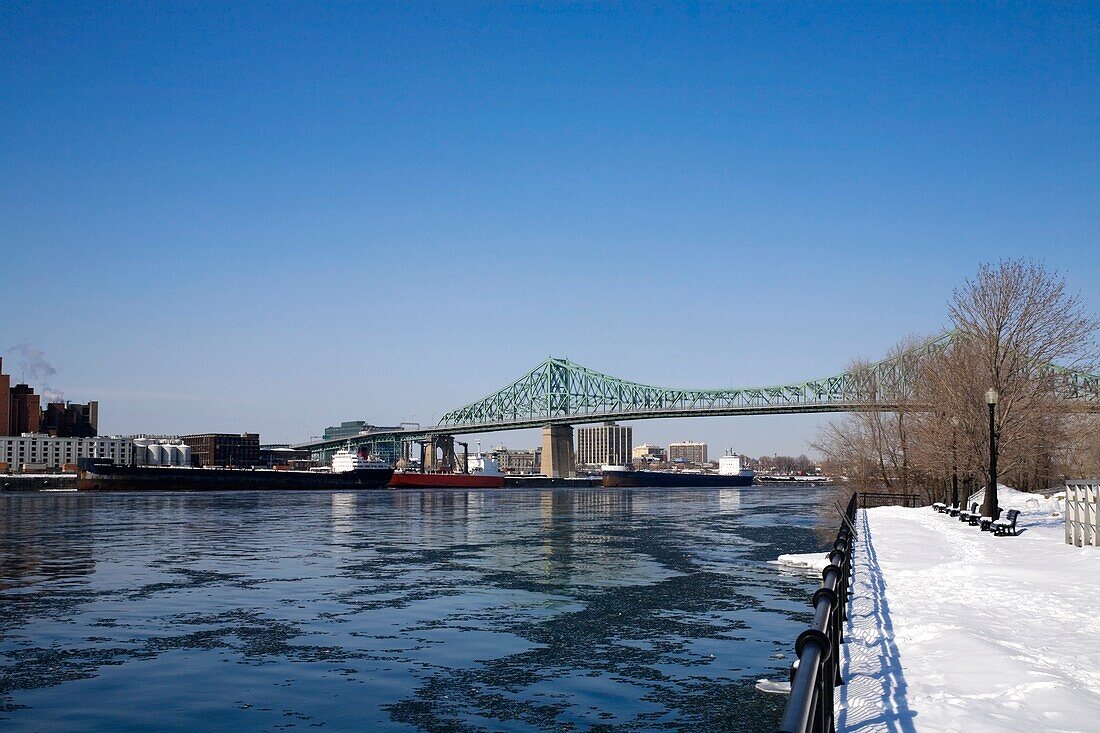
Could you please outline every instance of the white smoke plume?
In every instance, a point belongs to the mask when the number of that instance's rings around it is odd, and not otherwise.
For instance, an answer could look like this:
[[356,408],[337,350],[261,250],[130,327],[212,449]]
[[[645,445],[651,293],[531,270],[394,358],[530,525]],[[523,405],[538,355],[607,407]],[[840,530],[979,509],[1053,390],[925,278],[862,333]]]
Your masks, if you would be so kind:
[[43,385],[41,389],[42,395],[42,401],[43,406],[50,403],[63,402],[64,400],[64,392],[60,390],[51,387],[47,385]]
[[26,342],[8,348],[8,353],[15,353],[21,370],[21,381],[32,380],[36,381],[48,377],[56,375],[57,371],[46,359],[43,351]]
[[[7,353],[14,353],[20,369],[20,382],[38,382],[57,374],[57,370],[46,360],[44,352],[27,342],[23,342],[9,348]],[[64,393],[43,383],[41,389],[44,404],[63,401]]]

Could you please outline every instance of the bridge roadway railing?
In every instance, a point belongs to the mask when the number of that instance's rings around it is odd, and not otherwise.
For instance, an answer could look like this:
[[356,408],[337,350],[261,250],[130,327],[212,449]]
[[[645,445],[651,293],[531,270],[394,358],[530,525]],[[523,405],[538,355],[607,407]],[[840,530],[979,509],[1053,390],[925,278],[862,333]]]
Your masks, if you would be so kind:
[[887,402],[868,403],[864,402],[840,403],[836,402],[802,403],[705,408],[626,410],[599,412],[580,412],[508,416],[476,422],[440,422],[433,431],[457,434],[533,428],[558,424],[575,425],[610,421],[688,417],[785,414],[882,411],[886,412],[899,410],[898,404]]
[[822,585],[813,595],[814,618],[809,628],[799,635],[795,643],[796,658],[791,671],[791,691],[778,733],[835,733],[834,688],[843,683],[840,674],[839,654],[846,614],[855,536],[855,520],[857,496],[853,495],[844,511],[827,567],[822,572]]

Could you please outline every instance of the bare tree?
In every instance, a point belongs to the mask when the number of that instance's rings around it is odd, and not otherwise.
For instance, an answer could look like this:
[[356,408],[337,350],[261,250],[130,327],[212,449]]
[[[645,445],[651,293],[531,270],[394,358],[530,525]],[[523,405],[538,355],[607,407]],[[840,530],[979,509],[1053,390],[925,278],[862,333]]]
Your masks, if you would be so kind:
[[[1064,278],[1033,261],[1007,260],[994,265],[981,265],[977,276],[954,291],[949,311],[957,333],[956,347],[947,357],[957,363],[951,373],[958,378],[951,395],[938,394],[937,404],[961,405],[965,410],[960,417],[970,428],[981,413],[982,395],[990,387],[999,393],[994,422],[1001,474],[1024,490],[1042,487],[1053,479],[1054,453],[1067,442],[1068,404],[1057,395],[1061,374],[1050,366],[1057,364],[1071,368],[1090,368],[1095,364],[1097,320],[1087,312],[1079,296],[1067,294]],[[974,440],[981,432],[971,429],[971,460],[981,463],[981,449],[988,449],[988,436]],[[996,487],[987,487],[986,510],[996,508]],[[957,401],[945,404],[943,397],[952,397]]]
[[1056,461],[1059,472],[1067,478],[1100,478],[1100,415],[1072,415],[1067,422],[1068,442],[1057,452]]
[[[927,494],[942,496],[955,474],[964,488],[988,476],[989,432],[985,393],[992,386],[999,394],[995,417],[1000,477],[1023,490],[1046,487],[1065,470],[1082,471],[1094,465],[1100,470],[1100,444],[1092,449],[1085,426],[1097,427],[1095,421],[1073,416],[1069,405],[1059,393],[1064,374],[1051,365],[1091,372],[1097,363],[1096,332],[1100,322],[1089,314],[1079,296],[1067,294],[1063,277],[1032,261],[1009,260],[993,265],[982,265],[976,277],[954,291],[949,310],[956,334],[949,347],[939,352],[916,349],[922,356],[907,369],[903,391],[883,395],[884,400],[898,404],[895,414],[868,413],[852,415],[823,429],[813,446],[828,459],[845,466],[854,488],[914,490],[919,487]],[[911,338],[891,351],[894,355],[913,353]],[[995,488],[987,493],[987,510],[996,506]]]
[[905,378],[885,383],[875,379],[871,366],[865,363],[854,363],[848,370],[867,397],[884,405],[884,410],[873,409],[848,415],[840,421],[826,425],[812,445],[828,461],[842,467],[850,487],[859,490],[884,490],[892,492],[908,493],[916,489],[927,490],[926,484],[912,457],[912,417],[922,409],[915,401],[915,385],[919,380],[920,364],[915,355],[928,340],[909,336],[888,352],[887,359],[896,361]]

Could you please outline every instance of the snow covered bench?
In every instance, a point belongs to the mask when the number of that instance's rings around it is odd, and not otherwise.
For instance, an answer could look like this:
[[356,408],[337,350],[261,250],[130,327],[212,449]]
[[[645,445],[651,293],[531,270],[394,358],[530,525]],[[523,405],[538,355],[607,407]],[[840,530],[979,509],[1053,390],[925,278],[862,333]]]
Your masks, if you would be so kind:
[[936,502],[932,504],[932,508],[937,512],[944,512],[946,509],[946,505],[942,502]]
[[960,512],[959,517],[960,521],[969,523],[970,524],[977,524],[979,515],[977,502],[972,503],[969,511],[964,511]]
[[992,522],[992,527],[995,535],[1007,535],[1010,531],[1013,536],[1017,535],[1016,521],[1021,512],[1015,509],[1011,509],[1006,513],[1005,517],[996,520]]

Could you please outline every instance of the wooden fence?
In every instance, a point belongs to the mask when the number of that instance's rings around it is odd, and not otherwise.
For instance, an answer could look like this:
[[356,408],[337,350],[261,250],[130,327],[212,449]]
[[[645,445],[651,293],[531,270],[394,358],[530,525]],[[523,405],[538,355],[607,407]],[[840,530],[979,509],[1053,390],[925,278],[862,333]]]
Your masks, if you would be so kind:
[[1087,546],[1100,547],[1100,517],[1097,512],[1100,507],[1100,480],[1067,480],[1066,485],[1065,530],[1065,543],[1080,547]]

